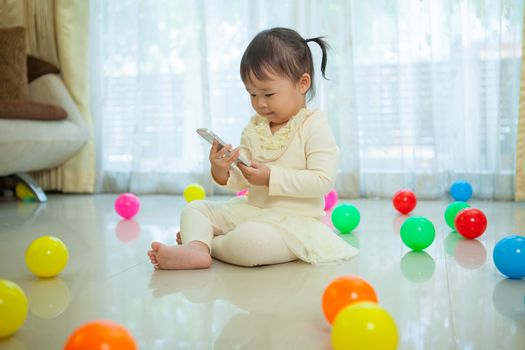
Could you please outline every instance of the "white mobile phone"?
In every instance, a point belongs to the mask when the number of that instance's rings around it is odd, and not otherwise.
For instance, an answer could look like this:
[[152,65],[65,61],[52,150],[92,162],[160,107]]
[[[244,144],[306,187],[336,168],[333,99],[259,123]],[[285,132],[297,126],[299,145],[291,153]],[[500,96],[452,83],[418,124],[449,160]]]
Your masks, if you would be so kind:
[[[215,141],[216,139],[219,145],[218,149],[220,149],[226,145],[227,143],[225,142],[218,136],[210,130],[206,128],[200,128],[196,130],[198,134],[211,144],[213,144],[214,139]],[[245,165],[250,167],[252,162],[241,155],[240,154],[237,160],[244,164]]]

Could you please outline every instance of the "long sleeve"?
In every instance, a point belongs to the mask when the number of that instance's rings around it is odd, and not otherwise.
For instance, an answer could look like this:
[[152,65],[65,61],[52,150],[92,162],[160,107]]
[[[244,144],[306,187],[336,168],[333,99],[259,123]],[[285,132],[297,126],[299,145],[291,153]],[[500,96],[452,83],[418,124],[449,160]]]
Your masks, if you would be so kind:
[[339,152],[331,129],[325,117],[324,116],[310,119],[305,136],[306,140],[305,145],[306,169],[298,170],[285,168],[278,166],[272,166],[269,185],[269,196],[286,196],[300,198],[309,198],[322,196],[330,191],[333,187],[336,175]]

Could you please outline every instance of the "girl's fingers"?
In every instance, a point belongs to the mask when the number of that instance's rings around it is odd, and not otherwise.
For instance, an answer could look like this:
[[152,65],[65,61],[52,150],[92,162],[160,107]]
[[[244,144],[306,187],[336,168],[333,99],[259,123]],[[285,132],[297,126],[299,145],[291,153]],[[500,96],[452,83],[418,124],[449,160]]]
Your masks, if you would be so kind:
[[215,139],[212,144],[212,146],[210,150],[210,155],[209,153],[210,158],[214,157],[215,156],[217,152],[218,143]]
[[234,162],[239,156],[240,155],[240,151],[236,148],[237,149],[232,150],[230,156],[225,158],[226,161],[230,164]]
[[221,158],[225,157],[226,153],[231,150],[232,146],[231,144],[227,144],[217,152],[216,156],[217,158]]

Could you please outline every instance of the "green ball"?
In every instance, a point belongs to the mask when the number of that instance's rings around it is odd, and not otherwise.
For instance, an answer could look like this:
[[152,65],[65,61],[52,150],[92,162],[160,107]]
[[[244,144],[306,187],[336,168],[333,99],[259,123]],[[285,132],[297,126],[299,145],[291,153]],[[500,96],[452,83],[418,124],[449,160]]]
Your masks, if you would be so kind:
[[357,208],[350,204],[341,204],[336,207],[333,211],[331,217],[333,225],[336,228],[342,233],[346,233],[350,232],[356,228],[359,224],[360,220],[360,214]]
[[418,251],[422,250],[426,248],[431,245],[435,237],[435,230],[434,226],[431,221],[423,217],[419,216],[414,216],[416,217],[411,217],[406,220],[401,227],[401,239],[405,245],[413,250]]
[[462,209],[470,207],[468,203],[460,201],[456,201],[449,205],[445,211],[444,215],[445,219],[446,222],[449,227],[455,230],[455,227],[454,222],[457,215]]

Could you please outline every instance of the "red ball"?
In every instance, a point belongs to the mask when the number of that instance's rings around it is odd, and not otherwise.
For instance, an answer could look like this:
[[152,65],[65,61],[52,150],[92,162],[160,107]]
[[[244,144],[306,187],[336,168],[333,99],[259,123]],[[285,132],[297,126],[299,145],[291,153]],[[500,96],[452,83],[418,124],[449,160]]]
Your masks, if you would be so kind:
[[483,212],[477,209],[473,208],[465,208],[458,213],[455,219],[454,224],[457,232],[467,239],[475,239],[483,234],[487,226],[487,221],[486,217]]
[[392,201],[394,208],[398,211],[403,214],[407,214],[415,208],[417,200],[415,195],[413,191],[407,190],[400,190],[394,194]]

